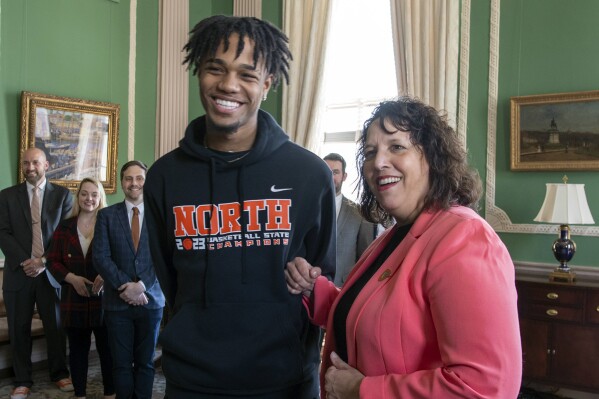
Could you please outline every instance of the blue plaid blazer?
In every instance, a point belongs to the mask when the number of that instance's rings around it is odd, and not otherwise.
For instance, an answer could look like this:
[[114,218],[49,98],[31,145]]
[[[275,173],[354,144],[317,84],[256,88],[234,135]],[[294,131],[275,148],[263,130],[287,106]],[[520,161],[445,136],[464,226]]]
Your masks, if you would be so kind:
[[155,274],[150,252],[148,234],[145,221],[142,225],[140,240],[137,253],[134,249],[126,205],[124,201],[100,210],[97,215],[93,244],[93,259],[95,268],[105,281],[104,286],[103,304],[104,310],[125,310],[130,306],[120,298],[118,287],[128,282],[142,280],[145,286],[148,303],[145,307],[149,309],[158,309],[164,307],[165,299]]

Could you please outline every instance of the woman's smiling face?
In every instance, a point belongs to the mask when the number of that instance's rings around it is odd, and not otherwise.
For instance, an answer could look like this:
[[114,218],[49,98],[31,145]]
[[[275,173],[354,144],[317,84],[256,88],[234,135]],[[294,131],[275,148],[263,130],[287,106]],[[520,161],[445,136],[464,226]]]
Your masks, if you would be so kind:
[[429,189],[429,166],[421,149],[410,142],[410,133],[398,130],[386,121],[384,130],[378,120],[372,123],[368,129],[364,150],[364,159],[363,172],[366,182],[382,208],[392,215],[399,225],[405,225],[413,222],[423,209],[425,197]]
[[79,207],[82,212],[92,212],[96,210],[100,204],[100,199],[101,197],[99,189],[93,183],[89,182],[85,182],[81,187],[78,196]]

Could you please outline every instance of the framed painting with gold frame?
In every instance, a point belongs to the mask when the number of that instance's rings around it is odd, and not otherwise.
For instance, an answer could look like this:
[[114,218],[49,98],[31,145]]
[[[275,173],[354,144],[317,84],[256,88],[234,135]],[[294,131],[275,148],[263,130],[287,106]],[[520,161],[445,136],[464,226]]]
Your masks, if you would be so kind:
[[590,171],[599,170],[599,91],[580,92],[510,97],[511,117],[511,171]]
[[50,165],[45,176],[52,182],[66,187],[73,191],[77,188],[81,180],[86,177],[93,177],[102,182],[106,193],[114,193],[116,189],[116,170],[118,150],[119,116],[120,108],[118,104],[64,97],[23,91],[21,95],[21,132],[18,173],[20,174],[22,153],[28,148],[35,147],[42,149],[45,153]]

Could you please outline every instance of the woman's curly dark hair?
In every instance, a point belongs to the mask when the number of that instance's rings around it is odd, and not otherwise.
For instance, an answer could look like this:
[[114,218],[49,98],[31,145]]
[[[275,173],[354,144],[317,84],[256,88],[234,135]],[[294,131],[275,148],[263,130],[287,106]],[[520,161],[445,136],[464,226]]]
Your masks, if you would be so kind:
[[200,20],[190,32],[190,37],[183,49],[187,54],[183,62],[196,74],[202,61],[215,55],[220,44],[224,42],[224,50],[227,51],[230,43],[229,39],[231,35],[235,33],[239,35],[238,45],[236,51],[236,58],[240,55],[245,45],[244,38],[254,41],[254,49],[253,60],[255,65],[259,59],[264,60],[264,64],[267,71],[273,78],[273,88],[277,87],[281,78],[285,78],[287,84],[289,81],[288,70],[292,55],[288,47],[288,38],[280,29],[268,22],[252,17],[239,17],[216,15]]
[[358,150],[356,158],[360,183],[358,190],[360,201],[360,212],[368,221],[388,226],[392,223],[393,217],[380,206],[365,179],[363,169],[365,160],[364,151],[369,127],[374,123],[378,123],[382,130],[390,134],[395,133],[385,128],[385,123],[410,134],[410,140],[424,155],[429,167],[429,190],[425,197],[423,211],[445,209],[455,205],[462,205],[477,210],[480,197],[482,193],[482,185],[477,171],[467,164],[467,154],[454,130],[447,122],[446,115],[414,98],[401,97],[395,100],[383,101],[377,106],[368,120],[364,123],[362,132],[358,142]]

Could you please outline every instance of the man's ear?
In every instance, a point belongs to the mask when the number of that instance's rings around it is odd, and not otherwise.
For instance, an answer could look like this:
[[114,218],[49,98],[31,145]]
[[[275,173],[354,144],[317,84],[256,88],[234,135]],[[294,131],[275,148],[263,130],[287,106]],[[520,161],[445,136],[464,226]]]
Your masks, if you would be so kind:
[[263,98],[266,99],[273,81],[273,77],[272,74],[269,74],[266,78],[263,85]]

